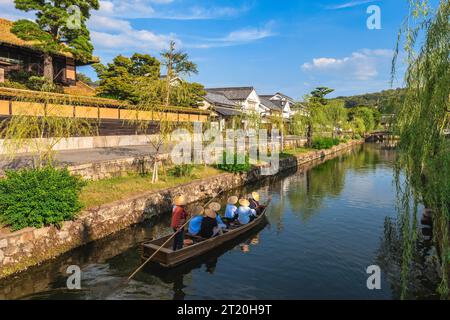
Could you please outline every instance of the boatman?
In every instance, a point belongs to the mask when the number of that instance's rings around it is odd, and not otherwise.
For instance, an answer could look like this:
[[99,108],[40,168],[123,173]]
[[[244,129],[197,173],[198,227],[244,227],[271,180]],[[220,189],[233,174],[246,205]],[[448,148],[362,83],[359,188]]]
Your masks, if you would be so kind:
[[264,211],[265,207],[259,203],[260,199],[260,197],[259,193],[253,191],[250,197],[249,196],[250,208],[256,211],[257,215],[259,215]]
[[186,223],[188,215],[185,209],[187,204],[187,200],[184,195],[180,195],[175,197],[173,202],[174,206],[172,213],[171,227],[176,234],[174,238],[173,245],[173,251],[182,250],[184,243],[184,226]]

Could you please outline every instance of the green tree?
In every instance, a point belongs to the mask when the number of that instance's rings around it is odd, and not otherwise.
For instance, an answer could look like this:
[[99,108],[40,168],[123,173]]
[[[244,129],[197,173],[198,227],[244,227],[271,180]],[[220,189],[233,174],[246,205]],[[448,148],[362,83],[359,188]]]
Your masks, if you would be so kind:
[[[444,300],[448,298],[448,273],[450,252],[449,247],[450,184],[450,143],[443,133],[450,123],[449,109],[450,85],[450,62],[449,58],[450,46],[450,1],[443,0],[434,8],[428,0],[410,0],[409,5],[409,13],[400,31],[395,60],[396,61],[403,35],[408,66],[406,73],[406,97],[396,117],[396,130],[400,138],[396,175],[400,207],[400,213],[404,245],[402,265],[402,298],[405,298],[409,283],[409,269],[413,250],[417,236],[417,217],[419,202],[424,202],[425,206],[433,210],[433,235],[441,256],[442,270],[441,268],[442,280],[438,290]],[[393,78],[396,72],[396,64],[393,63]],[[402,175],[406,175],[406,179],[401,179]]]
[[175,78],[184,75],[197,74],[198,72],[197,65],[189,60],[188,54],[182,51],[176,50],[176,45],[174,41],[171,41],[168,49],[162,52],[161,55],[163,64],[165,67],[167,72],[166,79],[166,84],[165,107],[169,106],[173,82]]
[[27,12],[36,12],[36,21],[32,21],[23,19],[15,22],[11,30],[15,34],[20,38],[27,41],[35,41],[34,47],[35,47],[43,52],[44,72],[44,76],[52,82],[54,78],[53,61],[52,54],[63,52],[70,52],[77,60],[87,61],[92,59],[93,47],[90,40],[90,34],[86,24],[87,20],[89,19],[91,10],[99,10],[99,0],[93,0],[15,0],[15,7],[20,10]]
[[196,107],[202,103],[203,98],[206,94],[206,92],[203,85],[195,82],[191,83],[184,81],[182,83],[172,88],[170,98],[170,104],[174,106],[187,107]]
[[43,110],[36,109],[31,115],[29,110],[24,114],[13,115],[10,119],[5,120],[0,124],[0,128],[3,128],[0,134],[4,139],[3,145],[10,157],[14,158],[20,153],[27,152],[32,155],[33,163],[33,168],[41,168],[47,165],[53,165],[54,151],[56,145],[65,139],[78,136],[89,136],[95,134],[97,131],[94,124],[84,119],[72,117],[60,117],[59,112],[58,105],[53,104],[52,99],[42,92]]
[[360,119],[364,124],[364,132],[362,133],[367,133],[371,132],[376,128],[379,123],[380,119],[379,113],[376,109],[372,108],[364,107],[356,107],[358,108],[354,108],[349,111],[349,119],[351,122],[360,121],[355,119]]
[[333,138],[337,136],[338,135],[338,131],[344,127],[347,120],[347,111],[344,106],[344,102],[339,100],[333,100],[335,101],[330,101],[328,105],[324,108],[328,120],[332,127],[332,134]]
[[319,87],[313,90],[310,95],[305,96],[305,102],[307,100],[308,114],[305,118],[307,130],[307,146],[310,147],[312,146],[314,132],[316,129],[320,130],[324,130],[328,124],[326,114],[324,108],[327,104],[327,99],[324,97],[335,90],[325,87]]
[[92,87],[96,86],[99,84],[95,81],[94,81],[88,76],[82,73],[78,72],[77,72],[76,76],[76,80],[79,81],[81,81],[88,85]]
[[135,103],[139,102],[140,93],[138,88],[143,86],[149,82],[158,81],[160,76],[160,62],[156,58],[149,55],[136,53],[130,58],[120,55],[114,58],[113,62],[106,65],[100,64],[95,64],[94,68],[100,80],[99,85],[99,94],[102,96],[122,100],[126,100]]
[[311,92],[311,99],[313,99],[320,103],[320,104],[325,105],[327,104],[327,101],[325,97],[335,91],[336,90],[326,87],[318,87]]

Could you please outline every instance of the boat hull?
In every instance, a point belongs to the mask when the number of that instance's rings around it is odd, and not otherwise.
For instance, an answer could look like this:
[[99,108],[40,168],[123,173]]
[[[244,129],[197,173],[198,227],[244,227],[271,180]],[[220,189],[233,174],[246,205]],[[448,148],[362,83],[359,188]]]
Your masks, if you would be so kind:
[[[172,243],[170,243],[159,251],[152,260],[153,263],[156,263],[165,268],[171,268],[176,267],[193,259],[202,256],[215,249],[267,223],[266,214],[266,209],[261,215],[249,224],[227,232],[220,236],[205,240],[177,251],[171,251]],[[171,236],[171,235],[159,239],[142,245],[142,259],[146,260],[158,250],[162,244],[168,240]]]

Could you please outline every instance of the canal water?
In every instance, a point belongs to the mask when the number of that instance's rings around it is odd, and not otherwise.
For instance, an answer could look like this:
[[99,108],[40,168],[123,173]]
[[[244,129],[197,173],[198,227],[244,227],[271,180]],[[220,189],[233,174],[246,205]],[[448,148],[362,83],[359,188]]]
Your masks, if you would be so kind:
[[[317,163],[313,167],[291,172],[233,192],[241,196],[257,189],[264,199],[272,198],[268,214],[268,225],[206,256],[174,270],[166,271],[151,265],[138,274],[127,286],[122,283],[141,263],[139,243],[168,233],[169,217],[155,219],[68,253],[54,260],[14,277],[0,282],[0,298],[15,299],[261,299],[399,299],[402,288],[401,269],[403,243],[397,220],[396,205],[396,194],[393,178],[394,151],[383,150],[377,145],[366,145],[344,153],[337,158]],[[433,299],[438,297],[435,291],[439,282],[437,253],[428,238],[419,231],[419,239],[413,250],[413,259],[407,283],[407,299]],[[82,271],[81,291],[66,290],[67,269],[71,265],[78,265]],[[367,268],[374,265],[379,266],[381,271],[381,290],[367,289]]]

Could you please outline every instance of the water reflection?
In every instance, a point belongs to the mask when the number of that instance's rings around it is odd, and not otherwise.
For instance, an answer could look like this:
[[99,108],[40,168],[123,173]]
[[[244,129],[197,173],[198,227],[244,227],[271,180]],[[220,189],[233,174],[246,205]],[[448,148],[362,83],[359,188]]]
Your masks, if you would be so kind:
[[[397,219],[392,171],[395,152],[368,145],[344,153],[334,160],[323,159],[298,170],[293,170],[226,194],[219,200],[223,203],[231,195],[245,195],[257,190],[264,201],[273,198],[267,213],[269,223],[263,230],[257,230],[182,266],[168,270],[150,264],[127,285],[121,285],[140,263],[140,243],[170,233],[168,215],[129,229],[69,253],[8,280],[0,282],[0,298],[57,299],[287,299],[399,299],[401,292],[402,237]],[[414,248],[412,271],[408,278],[408,298],[436,298],[435,289],[440,277],[436,269],[436,253],[427,237],[421,237]],[[65,289],[67,265],[79,265],[83,272],[82,291],[70,292]],[[366,286],[366,267],[377,263],[382,268],[382,291],[369,291]]]

